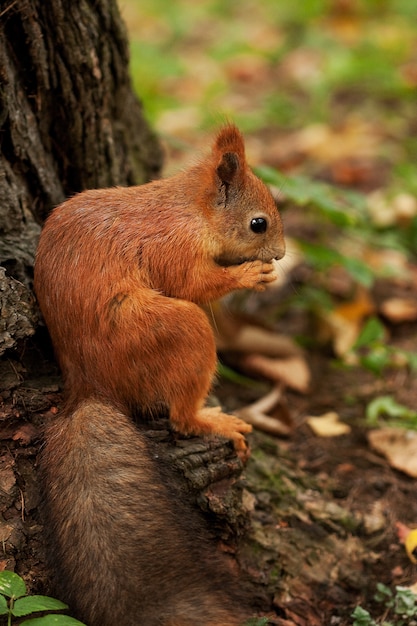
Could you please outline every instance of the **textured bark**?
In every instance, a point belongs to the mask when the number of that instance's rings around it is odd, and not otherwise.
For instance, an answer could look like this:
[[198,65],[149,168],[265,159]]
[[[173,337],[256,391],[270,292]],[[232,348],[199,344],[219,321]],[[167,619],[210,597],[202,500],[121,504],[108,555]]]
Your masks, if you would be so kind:
[[29,284],[40,225],[53,206],[81,189],[119,185],[139,184],[153,177],[159,172],[161,157],[159,145],[144,120],[141,107],[133,93],[128,73],[128,50],[125,30],[114,0],[81,0],[75,3],[68,0],[3,0],[0,6],[0,202],[0,263],[16,278]]
[[151,439],[160,443],[160,456],[174,466],[189,490],[193,492],[198,506],[209,516],[211,525],[215,527],[216,533],[222,540],[235,546],[237,539],[243,535],[249,524],[249,512],[245,506],[243,495],[243,486],[240,480],[243,468],[242,461],[236,456],[232,444],[219,438],[210,437],[205,440],[194,437],[190,439],[176,436],[174,440],[167,420],[161,419],[154,423],[152,430],[147,429],[146,434]]
[[35,326],[38,319],[34,305],[34,300],[29,290],[24,287],[20,282],[6,275],[5,269],[0,267],[0,354],[4,353],[7,349],[14,347],[19,340],[31,335],[35,332]]

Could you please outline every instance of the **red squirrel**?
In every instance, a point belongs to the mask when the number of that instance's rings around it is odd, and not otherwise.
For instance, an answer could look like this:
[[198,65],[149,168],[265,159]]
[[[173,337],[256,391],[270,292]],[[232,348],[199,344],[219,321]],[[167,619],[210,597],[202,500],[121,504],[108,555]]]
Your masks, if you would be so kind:
[[[77,616],[92,626],[106,626],[112,624],[159,626],[234,626],[240,623],[239,611],[215,557],[215,550],[208,540],[202,559],[200,538],[205,536],[195,512],[175,499],[164,469],[158,468],[143,435],[135,425],[133,416],[168,411],[172,429],[186,435],[218,435],[231,439],[239,456],[247,455],[245,435],[252,429],[247,423],[216,408],[204,407],[216,369],[216,351],[213,331],[202,306],[240,288],[262,289],[276,277],[272,261],[285,255],[281,218],[271,193],[247,166],[243,139],[236,126],[228,125],[220,131],[208,156],[176,176],[134,187],[91,190],[80,193],[53,210],[43,227],[35,262],[35,291],[64,377],[66,406],[46,431],[42,464],[52,549],[58,564],[64,594]],[[126,586],[121,598],[116,588],[119,578]],[[194,523],[199,537],[192,537]]]

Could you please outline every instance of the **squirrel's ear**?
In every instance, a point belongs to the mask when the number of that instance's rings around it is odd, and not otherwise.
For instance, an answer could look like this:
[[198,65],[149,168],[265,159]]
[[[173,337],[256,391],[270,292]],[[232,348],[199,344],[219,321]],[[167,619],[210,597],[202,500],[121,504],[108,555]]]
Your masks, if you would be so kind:
[[243,138],[237,127],[230,124],[221,129],[216,138],[213,148],[214,157],[219,164],[216,169],[216,173],[222,182],[229,184],[243,174],[245,166],[245,152]]
[[222,155],[221,161],[217,168],[217,174],[222,182],[229,184],[232,182],[240,168],[239,158],[237,154],[233,152],[227,152]]

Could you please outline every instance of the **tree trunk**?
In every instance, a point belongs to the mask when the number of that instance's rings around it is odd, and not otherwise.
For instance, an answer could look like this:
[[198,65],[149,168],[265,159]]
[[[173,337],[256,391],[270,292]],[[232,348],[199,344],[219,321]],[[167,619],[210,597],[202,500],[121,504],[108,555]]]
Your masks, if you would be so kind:
[[[31,291],[34,255],[42,222],[52,208],[70,195],[83,189],[144,183],[159,173],[161,162],[160,145],[144,120],[141,106],[133,94],[128,72],[128,50],[125,30],[114,0],[3,0],[0,10],[0,150],[0,267],[0,354],[4,355],[0,362],[0,440],[5,442],[0,454],[0,540],[3,546],[0,568],[14,569],[25,577],[32,589],[44,591],[48,589],[43,562],[42,538],[38,510],[41,496],[33,469],[43,422],[60,402],[60,378],[48,346],[47,332],[39,324],[39,314]],[[148,433],[161,444],[161,456],[169,457],[218,531],[219,538],[226,541],[236,537],[245,526],[246,516],[240,501],[241,490],[235,485],[242,466],[228,444],[217,441],[207,444],[197,439],[172,442],[164,424],[163,428]]]
[[[133,94],[128,72],[128,50],[125,30],[114,0],[81,0],[75,3],[68,0],[2,0],[0,11],[0,138],[0,263],[12,277],[30,287],[34,254],[41,223],[53,207],[75,192],[88,188],[140,184],[157,175],[161,164],[161,150],[155,137],[144,120],[141,106]],[[0,330],[0,353],[10,346],[9,318],[2,315],[3,326]],[[34,310],[21,319],[20,334],[31,334],[36,317]],[[2,292],[15,288],[14,282],[1,282]]]

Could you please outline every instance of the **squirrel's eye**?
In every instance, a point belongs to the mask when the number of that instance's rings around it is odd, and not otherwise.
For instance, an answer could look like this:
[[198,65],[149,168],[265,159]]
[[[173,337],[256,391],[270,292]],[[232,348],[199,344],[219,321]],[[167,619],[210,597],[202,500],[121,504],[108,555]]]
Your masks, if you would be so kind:
[[258,218],[253,218],[250,223],[250,227],[253,232],[257,234],[261,234],[266,232],[267,228],[267,221],[265,218],[261,217],[256,217]]

